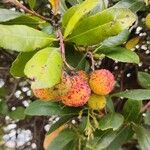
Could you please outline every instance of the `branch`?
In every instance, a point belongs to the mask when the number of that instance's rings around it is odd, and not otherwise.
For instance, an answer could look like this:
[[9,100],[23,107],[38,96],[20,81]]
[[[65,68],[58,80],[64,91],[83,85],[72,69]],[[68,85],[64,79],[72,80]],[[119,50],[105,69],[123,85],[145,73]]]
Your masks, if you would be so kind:
[[3,3],[10,3],[14,5],[18,8],[22,9],[26,12],[30,14],[38,17],[42,19],[42,20],[49,21],[51,23],[52,23],[52,19],[47,18],[39,14],[34,11],[29,9],[23,5],[17,0],[3,0]]
[[95,69],[95,63],[92,52],[88,51],[90,52],[87,52],[87,56],[91,59],[91,68],[93,72]]
[[140,112],[142,113],[145,112],[149,107],[150,109],[150,101],[145,105],[143,106]]
[[59,43],[61,51],[63,61],[67,67],[71,70],[74,70],[74,68],[67,63],[65,56],[65,50],[64,39],[61,31],[58,27],[57,34],[59,38]]

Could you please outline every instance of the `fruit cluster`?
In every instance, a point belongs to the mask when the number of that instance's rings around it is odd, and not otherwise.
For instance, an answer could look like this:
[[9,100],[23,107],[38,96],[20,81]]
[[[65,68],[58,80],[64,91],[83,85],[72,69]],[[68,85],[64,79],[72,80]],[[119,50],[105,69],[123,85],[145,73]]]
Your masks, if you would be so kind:
[[113,89],[115,84],[115,80],[113,74],[109,71],[105,69],[102,69],[94,71],[89,75],[83,71],[79,71],[70,75],[65,72],[63,72],[62,78],[60,83],[51,88],[43,89],[32,89],[35,96],[39,98],[44,101],[57,100],[61,101],[64,104],[68,106],[75,107],[79,107],[84,105],[87,103],[90,108],[94,110],[100,110],[104,108],[106,104],[106,98],[105,96],[109,94]]

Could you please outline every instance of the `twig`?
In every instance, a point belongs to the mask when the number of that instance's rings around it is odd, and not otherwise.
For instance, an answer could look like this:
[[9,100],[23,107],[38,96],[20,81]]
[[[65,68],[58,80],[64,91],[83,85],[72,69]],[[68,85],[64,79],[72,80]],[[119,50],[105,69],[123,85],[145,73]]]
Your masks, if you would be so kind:
[[67,67],[71,70],[73,70],[75,69],[66,62],[65,54],[65,50],[64,39],[61,31],[58,27],[57,34],[59,38],[59,43],[61,51],[63,61]]
[[140,112],[142,113],[145,112],[149,107],[150,109],[150,101],[145,105],[143,106]]
[[29,9],[23,5],[17,0],[6,0],[2,2],[5,3],[10,3],[14,5],[18,8],[22,9],[26,12],[30,14],[38,17],[42,19],[42,20],[49,21],[51,23],[52,23],[52,19],[48,18],[45,17],[39,14],[34,11]]
[[95,63],[92,52],[88,51],[90,52],[87,52],[87,56],[91,59],[91,68],[93,72],[95,69]]

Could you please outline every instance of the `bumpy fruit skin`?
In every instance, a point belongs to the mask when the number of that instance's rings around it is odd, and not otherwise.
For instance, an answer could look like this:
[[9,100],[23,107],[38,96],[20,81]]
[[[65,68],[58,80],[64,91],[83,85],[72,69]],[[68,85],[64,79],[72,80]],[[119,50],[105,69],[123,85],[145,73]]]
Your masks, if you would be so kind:
[[89,99],[88,101],[88,105],[91,109],[96,110],[102,110],[106,105],[106,100],[105,96],[98,95],[94,94],[92,94]]
[[73,75],[71,81],[72,81],[72,85],[70,89],[67,93],[66,95],[60,97],[60,99],[62,102],[63,103],[68,106],[75,107],[83,106],[86,102],[87,103],[88,100],[90,96],[91,92],[91,90],[87,82],[84,80],[78,75]]
[[90,78],[89,83],[92,90],[95,94],[102,95],[106,95],[110,93],[113,89],[115,84],[115,80],[113,74],[108,70],[104,69],[100,69],[100,70],[93,71],[90,76]]
[[54,100],[56,98],[57,94],[56,92],[51,89],[47,88],[43,89],[32,89],[33,92],[36,97],[43,101],[47,101]]
[[45,137],[44,141],[43,146],[45,150],[48,150],[48,146],[59,134],[61,132],[69,126],[66,124],[64,124],[58,128],[50,134],[45,136]]
[[76,73],[86,81],[88,82],[89,78],[88,75],[85,71],[81,70]]
[[68,74],[64,72],[62,78],[61,82],[53,87],[51,88],[36,89],[32,89],[35,96],[39,98],[40,100],[47,101],[53,100],[57,99],[58,101],[59,96],[65,95],[70,89],[71,87],[71,79]]

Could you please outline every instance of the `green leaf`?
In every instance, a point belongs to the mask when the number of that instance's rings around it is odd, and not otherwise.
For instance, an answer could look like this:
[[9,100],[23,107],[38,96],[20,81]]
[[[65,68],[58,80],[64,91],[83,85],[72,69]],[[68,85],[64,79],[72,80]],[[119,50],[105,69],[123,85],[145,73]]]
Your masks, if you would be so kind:
[[19,119],[20,120],[26,119],[25,118],[25,113],[24,115],[25,108],[20,106],[21,107],[17,107],[16,110],[9,112],[10,119],[11,118],[15,120]]
[[22,15],[21,13],[10,10],[6,9],[0,8],[0,22],[3,22],[11,20],[16,18]]
[[52,124],[49,131],[48,130],[48,134],[52,133],[54,131],[62,125],[66,123],[71,117],[72,119],[72,115],[68,115],[70,116],[62,116],[56,123]]
[[38,25],[43,24],[46,22],[37,17],[28,15],[26,14],[27,15],[22,15],[14,19],[4,22],[0,23],[4,25],[28,25],[26,26],[37,28]]
[[107,150],[119,150],[123,144],[125,144],[128,140],[132,138],[133,134],[133,129],[132,131],[131,127],[126,127],[122,129],[121,128],[118,132],[117,130],[117,134],[115,138],[115,140],[114,138],[110,145],[105,149]]
[[7,49],[18,51],[27,52],[27,51],[31,51],[45,47],[51,43],[51,42],[55,40],[55,38],[51,35],[49,35],[40,31],[34,29],[23,25],[10,25],[12,26],[6,25],[0,25],[1,34],[0,43],[0,47]]
[[125,48],[119,47],[102,47],[104,48],[100,48],[97,52],[98,53],[105,54],[105,56],[114,60],[122,62],[134,63],[138,64],[139,63],[139,59],[138,55],[134,52]]
[[144,128],[145,127],[134,125],[134,127],[133,127],[135,131],[139,144],[142,150],[149,150],[150,146],[150,131],[149,130]]
[[150,74],[149,74],[145,72],[138,72],[138,81],[139,83],[143,88],[150,89]]
[[145,4],[144,5],[144,1],[138,0],[122,0],[120,1],[115,5],[112,7],[117,8],[128,8],[134,12],[135,13],[142,9],[143,8]]
[[35,7],[36,1],[37,0],[28,0],[28,3],[31,9],[33,9]]
[[116,113],[110,113],[112,114],[108,114],[101,118],[100,123],[99,121],[99,126],[101,130],[105,130],[110,129],[116,130],[120,128],[122,125],[124,121],[124,117],[120,114]]
[[92,149],[97,150],[105,149],[108,150],[117,150],[132,137],[133,133],[133,132],[130,127],[124,127],[117,131],[108,130],[104,132],[103,132],[98,136],[96,141],[93,145],[94,148]]
[[62,25],[64,29],[65,29],[70,19],[78,8],[79,6],[80,5],[76,5],[67,10],[67,12],[63,15],[62,20]]
[[110,37],[103,41],[100,47],[96,49],[102,49],[104,47],[115,47],[120,45],[127,41],[128,37],[130,33],[128,30],[125,30],[123,31],[117,35],[115,36]]
[[50,101],[51,102],[45,102],[38,100],[33,102],[29,105],[30,106],[26,108],[25,113],[26,114],[32,116],[46,116],[57,115],[61,116],[72,115],[77,115],[79,113],[80,109],[68,107],[61,106],[59,103]]
[[34,79],[34,81],[32,85],[32,88],[49,88],[59,83],[60,81],[62,69],[62,59],[61,54],[58,48],[51,47],[47,47],[47,48],[41,50],[36,53],[27,63],[25,67],[24,72],[26,76],[32,79]]
[[70,129],[66,129],[60,133],[49,145],[48,148],[48,150],[54,150],[52,149],[56,150],[55,149],[59,150],[63,150],[66,145],[77,138],[75,133],[71,130]]
[[108,96],[106,106],[106,110],[111,113],[113,113],[115,111],[113,102],[110,96],[109,98]]
[[0,99],[0,114],[5,115],[8,113],[8,108],[7,103],[3,100]]
[[148,109],[145,114],[144,118],[144,122],[146,125],[150,125],[150,109]]
[[127,98],[135,100],[146,100],[150,99],[150,90],[138,89],[134,89],[136,90],[130,90],[126,91],[113,94],[112,93],[112,97],[120,97]]
[[84,17],[84,15],[91,11],[94,7],[96,7],[99,2],[99,0],[91,0],[93,1],[89,0],[84,1],[81,5],[80,4],[78,8],[69,20],[68,22],[64,33],[64,34],[65,39],[73,30],[76,25],[80,20],[80,19]]
[[26,64],[32,57],[36,52],[34,51],[30,51],[32,52],[22,52],[18,55],[16,59],[12,64],[11,68],[10,69],[10,73],[15,77],[24,77],[25,76],[24,71],[25,66]]
[[139,114],[140,116],[140,111],[142,106],[142,102],[140,101],[139,101],[128,99],[125,104],[123,108],[123,114],[125,118],[126,121],[140,123],[139,116],[140,118]]
[[79,45],[92,45],[97,44],[100,42],[101,42],[111,36],[114,36],[127,29],[135,22],[136,18],[135,14],[132,13],[129,9],[121,8],[108,8],[110,9],[106,9],[101,12],[96,14],[96,15],[91,16],[84,19],[76,25],[76,26],[72,33],[66,40],[67,41],[73,42]]

